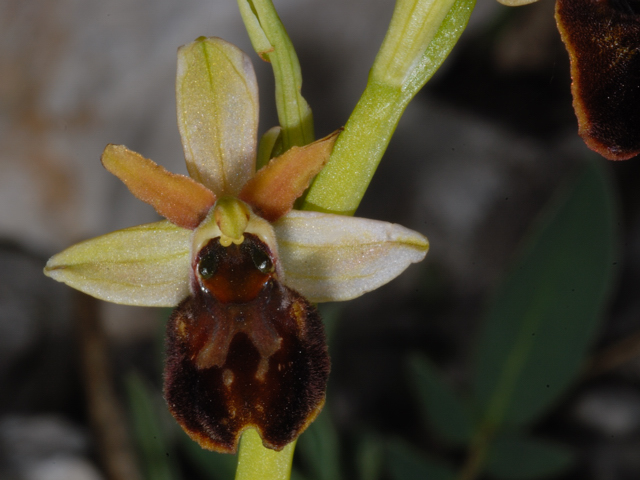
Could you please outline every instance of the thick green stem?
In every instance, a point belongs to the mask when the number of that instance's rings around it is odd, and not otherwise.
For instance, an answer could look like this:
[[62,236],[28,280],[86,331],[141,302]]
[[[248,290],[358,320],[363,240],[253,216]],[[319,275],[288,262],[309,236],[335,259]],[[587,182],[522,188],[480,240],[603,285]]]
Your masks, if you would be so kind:
[[244,432],[241,439],[239,451],[238,463],[235,480],[289,480],[291,472],[292,463],[295,446],[295,441],[289,444],[280,452],[265,448],[259,435],[255,429],[249,429]]
[[332,153],[330,162],[318,175],[306,197],[303,209],[335,213],[346,215],[353,215],[372,177],[394,131],[398,121],[406,105],[401,101],[402,93],[398,88],[375,82],[369,81],[363,94],[338,139]]
[[475,4],[475,0],[398,0],[394,12],[389,30],[374,64],[365,90],[335,146],[329,163],[316,178],[305,199],[304,209],[351,215],[355,212],[383,155],[400,118],[409,102],[436,71],[455,45],[466,25]]

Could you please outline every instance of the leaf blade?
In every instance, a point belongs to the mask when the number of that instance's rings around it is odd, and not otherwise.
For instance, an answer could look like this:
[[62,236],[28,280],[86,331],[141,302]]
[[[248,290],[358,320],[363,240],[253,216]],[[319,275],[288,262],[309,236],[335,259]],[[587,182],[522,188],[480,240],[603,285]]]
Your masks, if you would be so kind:
[[489,450],[487,462],[487,473],[499,480],[532,480],[559,473],[571,466],[574,460],[573,452],[564,446],[539,439],[529,438],[516,435],[504,435],[495,439]]
[[408,363],[409,371],[416,395],[420,401],[420,405],[425,421],[443,439],[450,444],[457,445],[464,445],[471,440],[473,433],[473,422],[468,410],[455,393],[440,377],[434,365],[425,357],[421,355],[415,355],[410,358]]
[[555,206],[510,275],[489,309],[477,356],[476,400],[487,424],[493,427],[503,424],[522,425],[531,422],[565,391],[578,371],[603,309],[610,289],[615,246],[614,209],[610,184],[593,163],[581,175],[569,197]]

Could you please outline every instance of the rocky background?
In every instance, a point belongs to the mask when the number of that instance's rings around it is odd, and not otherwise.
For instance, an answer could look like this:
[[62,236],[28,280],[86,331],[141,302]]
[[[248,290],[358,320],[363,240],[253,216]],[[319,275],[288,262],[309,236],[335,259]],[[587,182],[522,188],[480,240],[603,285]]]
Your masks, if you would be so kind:
[[[104,408],[122,422],[121,438],[127,439],[129,413],[123,379],[134,370],[159,386],[158,345],[166,312],[90,302],[41,274],[46,258],[76,241],[121,228],[156,220],[156,214],[103,169],[98,159],[106,143],[123,144],[175,172],[186,173],[176,124],[174,89],[176,48],[202,35],[220,36],[253,55],[261,90],[261,132],[276,124],[270,67],[253,53],[234,1],[223,0],[4,0],[0,2],[0,478],[10,480],[88,480],[116,478],[104,455],[105,439],[94,410]],[[427,234],[432,244],[427,260],[377,292],[329,310],[338,319],[330,335],[333,364],[329,409],[345,446],[353,432],[369,429],[379,435],[417,439],[415,412],[402,371],[406,354],[419,350],[434,360],[454,383],[464,388],[475,338],[486,300],[503,276],[529,226],[556,189],[570,179],[577,166],[591,155],[578,137],[569,89],[568,59],[556,31],[551,0],[518,9],[503,7],[491,0],[479,0],[469,27],[445,65],[408,109],[357,215],[400,223]],[[318,138],[344,124],[362,89],[394,6],[390,0],[275,0],[275,4],[300,56],[304,81],[303,92],[314,111]],[[640,366],[632,343],[620,364],[579,383],[537,429],[579,449],[579,462],[562,479],[620,480],[640,478]],[[616,181],[621,208],[621,272],[612,304],[593,353],[636,335],[640,325],[640,302],[635,294],[640,276],[640,200],[635,180],[640,174],[640,159],[614,164],[601,159]],[[124,440],[117,445],[124,462],[136,465],[135,450]],[[113,392],[94,394],[102,374],[112,381]],[[107,345],[108,359],[87,360],[96,345]],[[107,407],[96,407],[96,398],[107,400]]]

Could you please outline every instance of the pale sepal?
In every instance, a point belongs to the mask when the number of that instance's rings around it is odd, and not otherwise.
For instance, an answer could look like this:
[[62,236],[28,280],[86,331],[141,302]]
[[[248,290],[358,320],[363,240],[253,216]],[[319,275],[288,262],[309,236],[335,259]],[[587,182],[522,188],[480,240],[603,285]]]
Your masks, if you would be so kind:
[[76,244],[50,258],[44,270],[45,274],[76,289],[105,301],[122,304],[144,306],[174,306],[189,295],[191,231],[174,225],[167,220],[120,230]]
[[237,195],[241,188],[254,173],[257,142],[258,110],[258,94],[256,77],[250,60],[243,52],[233,45],[218,38],[199,37],[196,41],[179,48],[176,88],[178,123],[188,170],[191,177],[208,187],[218,198],[223,195]]
[[314,212],[293,210],[273,224],[278,240],[278,248],[286,284],[313,302],[342,301],[352,299],[386,284],[405,270],[410,264],[422,261],[429,248],[428,240],[421,234],[396,224],[366,219]]
[[539,0],[498,0],[498,2],[506,6],[510,6],[514,7],[521,6],[533,3]]

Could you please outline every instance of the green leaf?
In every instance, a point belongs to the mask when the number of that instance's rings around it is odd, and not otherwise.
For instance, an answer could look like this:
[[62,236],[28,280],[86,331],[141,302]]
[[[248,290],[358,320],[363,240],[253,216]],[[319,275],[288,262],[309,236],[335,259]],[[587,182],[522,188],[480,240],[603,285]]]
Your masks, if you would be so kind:
[[617,241],[614,225],[615,210],[611,185],[605,173],[596,163],[590,163],[579,177],[572,191],[557,200],[547,212],[531,239],[526,250],[505,282],[489,309],[486,324],[480,338],[477,362],[476,393],[479,410],[483,412],[485,427],[494,428],[501,424],[522,425],[534,420],[566,391],[581,367],[609,295]]
[[419,400],[423,415],[429,426],[434,429],[436,434],[449,443],[455,445],[464,445],[470,441],[473,433],[473,423],[470,413],[458,397],[440,377],[434,365],[425,357],[421,355],[415,355],[410,358],[408,363],[411,382]]
[[170,437],[163,425],[166,420],[160,412],[165,410],[158,405],[158,398],[153,394],[151,389],[141,377],[133,372],[126,377],[126,387],[132,419],[134,435],[139,452],[146,480],[176,480],[180,478],[179,471],[174,461],[175,456],[171,444]]
[[510,435],[497,437],[493,442],[488,453],[486,472],[499,480],[517,480],[538,479],[559,473],[571,466],[574,460],[573,452],[565,446],[541,440]]
[[384,454],[384,446],[381,440],[375,435],[368,433],[360,436],[355,457],[356,468],[359,480],[377,480],[381,477],[382,473]]
[[298,453],[302,458],[304,465],[308,467],[309,477],[315,480],[340,480],[341,476],[339,455],[340,447],[337,433],[335,427],[331,421],[328,409],[325,407],[318,417],[298,439]]
[[387,448],[386,464],[388,473],[393,480],[454,480],[454,471],[447,465],[424,455],[413,447],[401,441],[391,441]]
[[185,434],[182,430],[180,433],[180,446],[182,451],[188,459],[190,464],[201,473],[203,478],[214,480],[231,480],[234,478],[237,462],[237,454],[232,455],[219,453],[205,450]]

